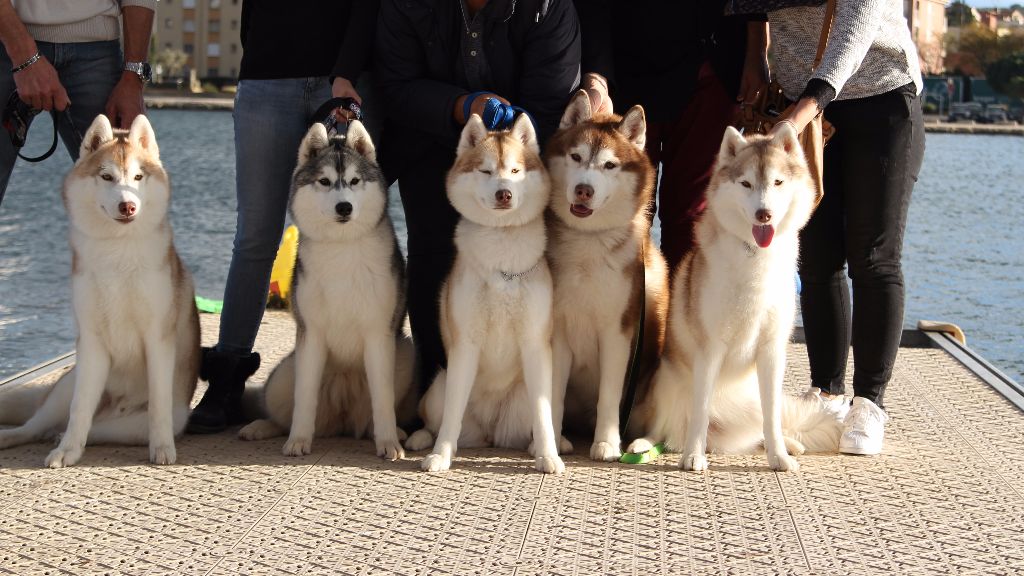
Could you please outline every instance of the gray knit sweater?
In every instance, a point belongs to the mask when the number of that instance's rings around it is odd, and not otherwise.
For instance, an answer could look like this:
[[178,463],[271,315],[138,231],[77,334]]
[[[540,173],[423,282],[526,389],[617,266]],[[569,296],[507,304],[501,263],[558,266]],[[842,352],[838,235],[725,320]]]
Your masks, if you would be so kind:
[[811,79],[820,79],[835,89],[837,100],[862,98],[881,94],[913,82],[920,93],[923,85],[917,53],[904,16],[902,0],[837,0],[833,24],[821,65],[812,74],[812,68],[825,13],[826,6],[788,8],[769,13],[770,34],[775,60],[773,70],[788,99],[795,100],[801,96]]

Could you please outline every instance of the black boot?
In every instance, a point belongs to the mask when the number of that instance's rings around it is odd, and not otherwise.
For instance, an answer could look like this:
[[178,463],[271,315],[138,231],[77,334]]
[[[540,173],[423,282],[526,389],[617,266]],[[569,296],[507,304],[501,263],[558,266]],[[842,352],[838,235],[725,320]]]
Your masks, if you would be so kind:
[[229,426],[244,423],[241,402],[246,380],[259,369],[260,355],[254,352],[246,356],[222,352],[215,349],[203,347],[199,378],[209,383],[209,387],[200,402],[191,413],[187,427],[188,433],[203,434],[221,432]]

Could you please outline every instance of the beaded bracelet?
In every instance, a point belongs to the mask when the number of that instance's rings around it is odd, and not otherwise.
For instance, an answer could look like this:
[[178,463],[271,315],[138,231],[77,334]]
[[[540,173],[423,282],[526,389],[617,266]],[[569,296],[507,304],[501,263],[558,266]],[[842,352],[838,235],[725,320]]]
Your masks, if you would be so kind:
[[23,63],[13,68],[12,69],[12,74],[22,71],[36,62],[43,56],[37,51],[36,53]]

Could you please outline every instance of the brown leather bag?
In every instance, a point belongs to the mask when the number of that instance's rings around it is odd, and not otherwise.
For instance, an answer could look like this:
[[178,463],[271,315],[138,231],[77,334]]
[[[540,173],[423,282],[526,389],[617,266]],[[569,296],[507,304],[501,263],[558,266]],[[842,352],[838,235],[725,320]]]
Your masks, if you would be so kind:
[[[790,102],[784,95],[781,85],[775,81],[771,81],[767,88],[760,93],[753,104],[742,104],[733,125],[744,134],[766,134],[779,122],[789,117],[795,108],[796,103]],[[817,189],[815,207],[824,196],[823,170],[823,153],[824,147],[835,132],[835,128],[819,113],[804,129],[798,136]],[[835,8],[836,0],[828,0],[825,16],[812,71],[820,65],[826,47],[832,24]]]

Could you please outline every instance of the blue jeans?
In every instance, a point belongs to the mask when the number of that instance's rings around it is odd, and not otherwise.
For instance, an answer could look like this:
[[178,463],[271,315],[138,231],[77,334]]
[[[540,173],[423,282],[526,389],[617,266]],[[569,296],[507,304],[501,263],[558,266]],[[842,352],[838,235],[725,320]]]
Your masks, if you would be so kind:
[[[72,159],[78,160],[82,136],[97,115],[103,113],[110,93],[120,79],[123,62],[119,40],[73,43],[61,43],[37,42],[38,50],[55,68],[71,102],[69,114],[58,114],[58,131]],[[5,130],[0,136],[0,203],[2,201],[17,158],[18,149],[13,146]],[[16,88],[11,70],[14,66],[5,50],[0,47],[0,106],[4,106]]]
[[239,83],[233,112],[235,136],[237,213],[237,227],[226,286],[217,349],[223,352],[246,355],[252,350],[266,304],[272,267],[282,236],[289,197],[291,177],[294,170],[299,146],[308,128],[312,114],[331,97],[331,87],[326,77],[292,79],[244,80]]

